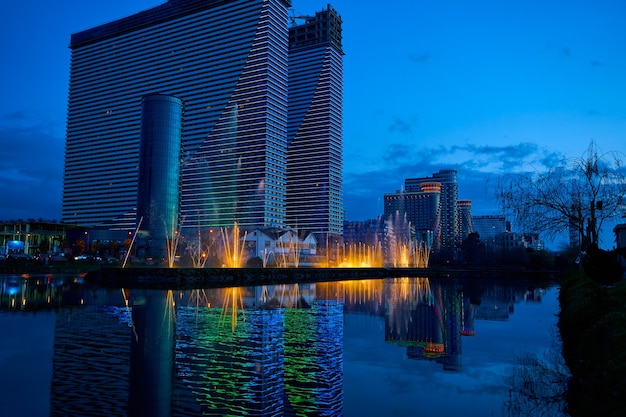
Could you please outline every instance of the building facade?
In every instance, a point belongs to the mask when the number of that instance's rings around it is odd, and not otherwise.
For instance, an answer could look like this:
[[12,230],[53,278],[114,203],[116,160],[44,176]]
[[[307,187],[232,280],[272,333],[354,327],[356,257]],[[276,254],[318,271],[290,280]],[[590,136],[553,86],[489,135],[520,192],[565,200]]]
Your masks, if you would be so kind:
[[458,196],[457,170],[441,170],[430,177],[414,178],[409,178],[405,180],[405,192],[410,192],[421,191],[421,183],[432,182],[436,182],[441,183],[439,209],[440,207],[439,227],[439,231],[436,235],[440,242],[439,255],[445,259],[452,259],[456,249],[461,242],[460,238],[457,206]]
[[420,183],[419,188],[411,186],[410,191],[403,192],[401,191],[384,195],[384,212],[383,216],[385,220],[394,224],[396,229],[404,222],[414,228],[415,235],[418,241],[426,244],[436,251],[440,249],[441,245],[441,232],[440,223],[441,213],[440,209],[441,187],[441,183],[429,181]]
[[166,256],[167,240],[173,239],[178,228],[180,197],[180,169],[183,116],[183,102],[178,98],[161,94],[151,94],[143,97],[142,104],[141,135],[139,173],[139,189],[137,203],[137,211],[139,219],[139,228],[146,238],[144,243],[147,255],[160,258]]
[[472,202],[471,200],[458,200],[457,203],[458,220],[459,224],[458,228],[460,236],[459,238],[461,242],[467,238],[470,233],[472,233],[472,216],[471,212]]
[[289,28],[289,87],[286,212],[288,225],[294,228],[317,232],[321,241],[325,241],[328,235],[341,235],[343,219],[342,174],[342,106],[343,78],[342,21],[338,13],[329,5],[325,10],[318,12],[312,17],[307,17],[305,23]]
[[489,246],[495,246],[496,236],[503,233],[510,232],[510,223],[507,222],[505,216],[495,215],[472,216],[472,227],[473,231],[478,233],[480,237],[480,241]]
[[[64,251],[67,233],[71,234],[76,229],[71,225],[67,225],[39,220],[29,219],[31,220],[5,221],[0,221],[0,258],[14,254],[24,254],[33,256],[42,253],[47,253],[60,252]],[[78,232],[84,233],[82,229]]]
[[[62,222],[90,226],[104,226],[110,229],[133,229],[137,223],[141,105],[142,96],[155,93],[171,95],[185,101],[182,147],[180,224],[182,228],[231,227],[235,222],[244,227],[283,227],[287,225],[287,192],[288,112],[293,115],[289,122],[292,144],[312,135],[318,141],[324,141],[333,161],[313,186],[326,188],[327,216],[314,227],[334,231],[336,213],[341,205],[341,53],[334,41],[312,45],[297,42],[290,54],[288,19],[289,0],[170,0],[163,4],[125,18],[74,34],[70,42],[71,56],[62,216]],[[319,68],[297,82],[316,93],[301,121],[297,120],[297,108],[307,101],[303,99],[290,107],[288,100],[290,91],[297,96],[303,92],[289,88],[289,64],[293,61],[294,75],[305,72],[307,53]],[[321,112],[327,119],[320,126],[307,124]],[[315,135],[312,130],[325,128],[324,135]],[[312,183],[298,185],[300,191]],[[306,191],[309,196],[318,189],[314,188]],[[319,83],[316,89],[306,83]],[[294,159],[300,154],[293,147]]]

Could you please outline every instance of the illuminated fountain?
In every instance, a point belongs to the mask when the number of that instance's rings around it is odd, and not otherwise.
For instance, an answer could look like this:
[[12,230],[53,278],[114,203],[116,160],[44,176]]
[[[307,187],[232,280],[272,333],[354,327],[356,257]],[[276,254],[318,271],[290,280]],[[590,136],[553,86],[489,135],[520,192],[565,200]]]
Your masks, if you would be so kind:
[[243,238],[240,237],[240,229],[235,221],[233,228],[229,230],[225,228],[221,229],[222,240],[223,242],[225,266],[231,268],[240,268],[245,265],[246,257],[245,247],[247,232],[244,232]]
[[137,235],[143,221],[143,216],[140,218],[136,229],[132,236],[132,238],[126,252],[124,260],[121,268],[125,268],[128,260],[132,252],[133,246],[136,240]]
[[278,266],[283,268],[292,267],[299,267],[300,250],[301,250],[298,237],[296,232],[289,231],[282,235],[277,243],[280,247],[279,256],[277,260],[278,262]]
[[174,266],[175,259],[178,247],[179,240],[181,236],[180,230],[175,230],[175,223],[171,221],[169,225],[170,229],[169,231],[167,222],[164,224],[165,228],[166,238],[166,256],[168,267],[171,268]]
[[409,267],[424,268],[428,267],[430,252],[430,248],[423,242],[418,243],[416,242],[401,242],[403,243],[398,243],[392,246],[390,252],[390,258],[393,267],[398,267],[405,268]]
[[430,252],[430,246],[424,242],[417,242],[412,235],[410,222],[407,222],[406,217],[402,217],[397,214],[395,219],[390,219],[388,223],[388,240],[386,250],[388,264],[394,267],[401,268],[407,268],[411,267],[420,268],[424,268],[428,267]]
[[209,257],[211,247],[214,243],[211,239],[208,244],[202,241],[200,228],[198,228],[197,233],[197,238],[196,242],[192,243],[187,247],[187,251],[191,259],[194,268],[204,268]]
[[[373,245],[363,243],[341,244],[330,250],[338,268],[381,268],[385,267],[402,268],[428,268],[431,249],[426,242],[418,242],[411,236],[410,228],[390,226],[384,246],[380,242]],[[242,231],[236,221],[232,228],[220,228],[221,243],[217,243],[213,238],[203,236],[204,232],[198,227],[195,238],[185,239],[180,230],[166,230],[167,256],[164,263],[170,268],[175,267],[175,262],[178,258],[177,252],[181,250],[180,239],[185,242],[184,251],[193,268],[205,268],[208,260],[219,258],[223,268],[242,268],[246,267],[249,256],[254,256],[253,251],[263,246],[263,241],[259,241],[256,237],[248,242],[248,232]],[[259,267],[297,268],[301,267],[301,255],[303,250],[310,249],[308,241],[299,239],[297,232],[286,230],[275,241],[271,246],[265,241],[265,248],[258,250]],[[125,267],[137,234],[141,235],[142,231],[136,230],[125,260],[122,267]],[[328,261],[315,264],[307,262],[307,266],[320,267],[328,267]]]
[[343,254],[338,254],[337,258],[342,260],[338,266],[343,268],[356,267],[383,267],[384,261],[382,247],[380,243],[376,245],[368,245],[359,243],[357,244],[344,245]]
[[263,249],[261,253],[262,257],[262,262],[263,268],[266,268],[268,266],[269,262],[269,261],[275,257],[274,252],[267,249]]

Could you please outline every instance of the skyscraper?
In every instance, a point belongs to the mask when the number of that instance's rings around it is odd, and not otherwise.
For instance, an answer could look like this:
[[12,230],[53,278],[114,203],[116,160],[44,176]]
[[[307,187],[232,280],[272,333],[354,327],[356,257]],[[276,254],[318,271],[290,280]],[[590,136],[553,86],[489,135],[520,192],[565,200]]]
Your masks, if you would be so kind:
[[290,226],[319,233],[323,239],[326,234],[341,235],[343,222],[342,181],[342,63],[343,59],[341,17],[329,4],[327,9],[316,13],[314,17],[306,17],[305,23],[289,28],[289,96],[287,182],[287,222]]
[[440,234],[440,217],[441,219],[440,206],[441,183],[435,182],[423,182],[419,184],[419,190],[412,186],[410,192],[403,192],[401,191],[384,195],[384,213],[383,218],[387,221],[391,221],[398,225],[398,216],[403,219],[415,229],[416,236],[419,241],[425,243],[435,251],[439,250],[441,242],[439,238]]
[[[183,154],[181,172],[181,226],[185,228],[233,226],[280,227],[287,225],[287,191],[288,107],[293,116],[289,122],[294,168],[300,155],[296,145],[308,137],[326,143],[331,163],[313,182],[299,183],[295,188],[316,187],[307,191],[310,196],[319,187],[325,188],[326,224],[319,224],[319,229],[336,230],[335,219],[341,211],[341,45],[336,45],[337,29],[325,42],[320,35],[319,45],[306,45],[296,37],[290,54],[287,21],[290,0],[170,0],[166,3],[125,18],[74,34],[70,37],[71,61],[62,217],[63,222],[126,229],[136,226],[141,108],[141,99],[144,95],[157,93],[175,96],[184,101]],[[289,89],[289,61],[294,65],[294,82],[301,88]],[[328,23],[337,22],[336,12],[329,7]],[[317,70],[304,75],[307,60]],[[311,211],[303,211],[304,216],[295,216],[303,225]],[[314,118],[323,113],[327,120],[318,125]],[[288,92],[300,97],[288,105]],[[298,113],[305,103],[310,107]]]
[[440,205],[440,246],[441,254],[444,258],[451,259],[456,248],[460,240],[457,206],[458,195],[457,170],[441,170],[430,177],[414,178],[409,178],[405,180],[405,191],[410,192],[419,191],[423,182],[437,182],[441,183]]
[[458,220],[459,224],[458,228],[460,236],[459,237],[460,242],[466,239],[472,231],[472,216],[471,212],[472,200],[458,200],[457,203]]
[[180,199],[180,172],[183,102],[175,97],[159,94],[151,94],[143,97],[142,106],[141,134],[139,170],[139,187],[137,203],[137,212],[143,233],[146,238],[147,255],[160,258],[166,256],[167,240],[174,239],[178,226]]
[[489,246],[495,246],[495,239],[497,235],[505,232],[510,231],[510,227],[507,227],[507,222],[505,217],[500,215],[481,215],[472,217],[472,231],[479,233],[480,241]]

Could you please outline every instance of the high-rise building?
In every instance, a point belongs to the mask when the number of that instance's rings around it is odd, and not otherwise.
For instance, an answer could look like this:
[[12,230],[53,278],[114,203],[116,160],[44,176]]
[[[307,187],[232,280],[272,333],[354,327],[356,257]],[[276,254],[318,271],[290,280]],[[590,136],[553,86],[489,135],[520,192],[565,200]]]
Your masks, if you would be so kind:
[[500,215],[482,215],[480,216],[472,216],[472,231],[479,233],[480,241],[490,246],[494,246],[495,244],[496,235],[507,232],[510,232],[510,227],[507,226],[507,222],[505,217]]
[[316,13],[314,17],[306,17],[305,23],[289,28],[289,108],[288,119],[287,196],[286,200],[287,224],[292,227],[320,233],[320,241],[325,241],[326,234],[341,236],[343,221],[342,182],[342,87],[343,83],[342,21],[338,13],[329,5],[327,9]]
[[146,238],[145,245],[146,255],[156,257],[165,257],[167,252],[167,239],[173,239],[178,228],[180,193],[180,172],[183,102],[175,97],[159,94],[152,94],[143,97],[142,106],[141,133],[139,175],[139,189],[137,203],[137,212],[141,223],[140,228]]
[[[300,191],[313,196],[320,186],[326,190],[319,198],[320,207],[326,207],[326,224],[321,219],[315,228],[336,231],[336,214],[341,203],[341,57],[340,31],[335,26],[324,45],[322,34],[315,45],[307,45],[295,35],[292,53],[289,48],[289,34],[298,28],[288,28],[288,10],[291,0],[170,0],[165,3],[125,18],[74,34],[70,41],[71,56],[62,221],[90,226],[106,226],[112,229],[130,229],[137,225],[138,174],[142,96],[157,93],[175,96],[184,101],[183,152],[181,171],[181,191],[180,224],[185,228],[228,227],[237,222],[240,226],[281,227],[287,225],[287,193],[288,107],[290,114],[290,142],[294,145],[310,137],[325,143],[332,160],[315,182],[303,182],[298,185]],[[341,21],[329,5],[327,18],[320,17],[320,23],[336,24]],[[295,217],[304,225],[309,211]],[[298,119],[298,111],[304,104],[310,107]],[[305,168],[308,173],[318,163],[312,160]],[[291,73],[298,88],[289,89]],[[303,155],[293,146],[293,159]],[[294,96],[294,106],[288,103],[288,94]],[[313,70],[307,73],[307,58]],[[289,74],[290,60],[295,70]]]
[[472,216],[471,212],[472,200],[458,200],[457,203],[458,220],[459,224],[458,228],[460,236],[459,239],[461,242],[467,238],[472,231]]
[[415,229],[415,233],[418,240],[425,243],[434,250],[439,250],[441,242],[439,238],[440,234],[440,209],[441,183],[432,181],[419,183],[419,189],[412,187],[410,192],[399,191],[395,193],[384,194],[384,211],[383,218],[391,222],[396,225],[400,224],[404,221]]
[[421,184],[425,182],[437,182],[441,183],[440,203],[440,231],[439,235],[440,241],[440,251],[442,258],[452,259],[455,250],[460,241],[459,227],[457,207],[458,193],[457,170],[441,170],[431,176],[433,177],[411,178],[405,179],[405,192],[413,192],[421,190]]

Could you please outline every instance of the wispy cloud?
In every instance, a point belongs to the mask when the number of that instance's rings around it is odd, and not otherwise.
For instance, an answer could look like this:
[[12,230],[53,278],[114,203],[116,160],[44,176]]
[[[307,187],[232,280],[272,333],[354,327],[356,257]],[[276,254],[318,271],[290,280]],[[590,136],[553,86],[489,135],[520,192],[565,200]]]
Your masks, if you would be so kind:
[[419,119],[417,115],[414,115],[409,118],[405,118],[398,116],[394,116],[392,121],[388,128],[389,132],[401,133],[402,134],[412,135],[414,127],[417,125]]
[[564,56],[568,58],[572,57],[572,53],[569,47],[565,46],[561,48],[561,52],[562,56]]
[[458,170],[459,198],[472,200],[474,213],[490,214],[498,211],[498,206],[495,197],[495,188],[501,175],[510,172],[523,172],[553,166],[563,160],[563,155],[548,151],[534,143],[522,143],[502,146],[469,144],[446,147],[442,146],[430,148],[415,147],[405,144],[392,143],[388,146],[381,157],[384,168],[374,168],[370,171],[346,172],[344,176],[344,196],[349,220],[360,220],[375,217],[383,213],[382,201],[385,193],[392,193],[402,188],[406,178],[430,176],[442,169],[454,169]]
[[424,53],[413,53],[409,55],[409,59],[411,62],[420,63],[424,63],[428,62],[431,58],[430,54],[426,52],[422,52]]
[[399,133],[405,135],[413,135],[415,129],[418,125],[419,117],[416,113],[408,117],[402,116],[393,116],[391,122],[388,127],[389,132],[394,133]]
[[64,146],[63,139],[54,136],[48,126],[44,124],[26,126],[32,122],[26,113],[14,112],[0,118],[0,141],[3,145],[2,151],[3,159],[0,169],[0,193],[3,197],[0,201],[0,220],[36,218],[53,219],[59,219],[60,215]]

